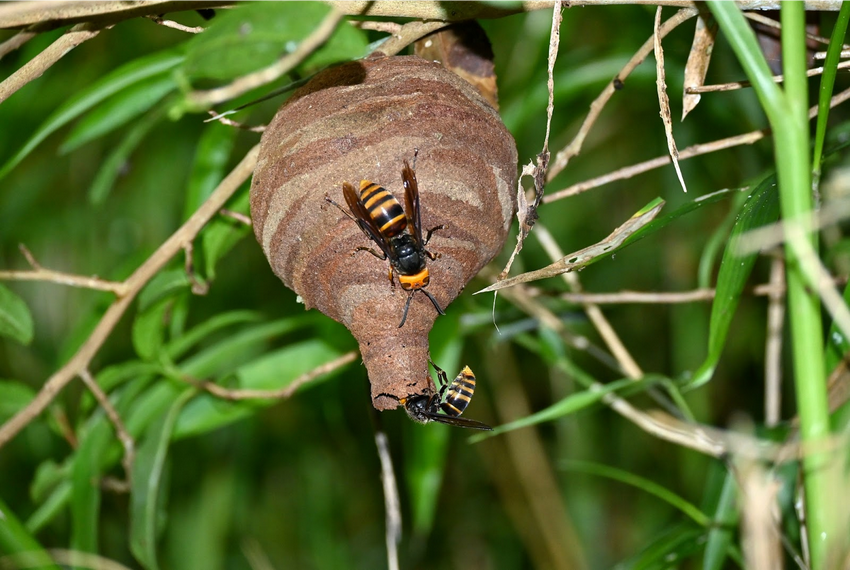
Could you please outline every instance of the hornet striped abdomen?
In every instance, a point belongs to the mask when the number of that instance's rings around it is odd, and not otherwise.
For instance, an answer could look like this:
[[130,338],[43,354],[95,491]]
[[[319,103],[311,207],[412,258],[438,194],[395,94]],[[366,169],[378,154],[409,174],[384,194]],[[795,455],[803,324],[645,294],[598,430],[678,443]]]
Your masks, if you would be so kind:
[[428,231],[424,241],[422,236],[419,192],[415,172],[404,159],[402,173],[402,179],[405,190],[405,209],[392,194],[378,184],[365,180],[361,181],[359,194],[349,182],[343,182],[343,193],[350,210],[350,214],[328,196],[326,200],[335,205],[358,224],[364,234],[379,246],[381,253],[362,245],[354,251],[367,250],[380,259],[390,259],[389,280],[394,286],[393,275],[394,269],[403,290],[409,292],[399,327],[404,326],[413,295],[417,291],[422,291],[430,300],[439,314],[445,314],[434,296],[424,288],[430,283],[430,274],[426,264],[426,258],[435,259],[439,257],[424,249],[433,232],[444,227],[438,226]]
[[459,416],[464,412],[472,398],[475,388],[476,380],[474,375],[469,367],[465,366],[458,376],[454,379],[449,387],[445,401],[441,404],[440,408],[445,414],[455,417]]
[[436,394],[419,394],[407,397],[399,400],[412,420],[419,423],[428,423],[434,421],[454,426],[485,430],[493,430],[490,426],[475,420],[460,417],[467,407],[474,393],[476,381],[474,374],[469,367],[465,366],[455,379],[449,385],[446,373],[441,369],[432,363],[438,374],[440,387]]
[[390,238],[402,233],[407,228],[407,220],[404,212],[397,199],[382,187],[363,179],[360,186],[360,200],[379,229],[380,233]]

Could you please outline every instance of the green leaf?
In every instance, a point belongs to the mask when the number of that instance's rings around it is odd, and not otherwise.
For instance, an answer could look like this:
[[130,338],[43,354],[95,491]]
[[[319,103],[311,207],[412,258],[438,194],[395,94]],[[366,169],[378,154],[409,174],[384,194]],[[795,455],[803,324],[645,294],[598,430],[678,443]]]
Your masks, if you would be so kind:
[[162,271],[155,276],[139,294],[139,310],[144,311],[154,304],[166,297],[172,296],[176,293],[190,288],[191,283],[183,268]]
[[[203,34],[197,35],[189,41],[187,57],[182,69],[186,76],[192,78],[231,79],[267,67],[283,56],[296,50],[298,46],[319,24],[330,11],[329,7],[320,3],[284,3],[244,4],[217,17]],[[368,42],[364,33],[348,25],[338,26],[333,36],[301,66],[306,69],[313,69],[338,61],[352,59],[363,56]]]
[[566,470],[576,471],[609,478],[633,486],[666,502],[690,518],[700,526],[707,527],[711,524],[711,520],[697,507],[688,501],[664,487],[652,481],[623,470],[596,463],[581,461],[567,461],[562,465]]
[[[430,535],[436,518],[440,492],[444,478],[451,436],[459,437],[457,430],[448,426],[434,424],[423,428],[405,419],[404,441],[406,449],[416,449],[417,453],[404,453],[406,481],[411,503],[413,532],[418,536],[423,538]],[[456,316],[452,315],[437,320],[432,331],[431,338],[435,339],[431,344],[431,354],[433,359],[448,370],[455,371],[461,368],[460,362],[464,338],[457,333],[459,323]]]
[[173,68],[182,62],[184,56],[175,50],[165,50],[133,61],[120,67],[102,78],[70,99],[67,103],[61,106],[40,126],[19,151],[0,168],[0,180],[5,176],[51,134],[109,97],[134,84]]
[[687,567],[686,560],[702,548],[705,534],[705,529],[696,528],[691,524],[680,524],[664,531],[651,540],[641,552],[628,560],[614,566],[615,570],[658,570],[677,569],[683,567]]
[[325,317],[321,315],[311,314],[305,314],[276,321],[254,325],[231,335],[195,354],[180,364],[181,370],[185,373],[199,378],[229,374],[268,349],[267,343],[273,338],[302,329]]
[[138,313],[134,321],[132,331],[132,340],[135,351],[142,360],[149,361],[156,360],[164,343],[166,323],[165,319],[173,303],[173,299],[166,298]]
[[[73,461],[71,480],[73,487],[71,498],[71,549],[85,552],[97,552],[101,495],[101,488],[100,484],[104,468],[117,462],[118,454],[110,455],[110,451],[121,449],[114,436],[114,428],[103,412],[93,415],[78,433],[80,443]],[[121,393],[114,405],[121,417],[126,419],[127,410],[138,401],[140,391],[146,387],[147,383],[143,377],[140,381],[130,384]]]
[[[850,341],[833,320],[826,339],[825,362],[827,371],[833,371],[850,351]],[[843,298],[844,302],[850,306],[850,283],[844,287]]]
[[165,107],[156,109],[134,123],[121,141],[107,156],[102,162],[99,170],[93,181],[88,194],[89,201],[93,204],[102,204],[111,192],[117,178],[124,168],[130,156],[153,128],[165,117]]
[[20,382],[12,380],[4,380],[0,379],[0,424],[13,416],[30,403],[35,396],[36,392],[31,388]]
[[[240,367],[236,372],[236,382],[227,388],[236,389],[278,390],[289,386],[291,382],[303,374],[342,355],[339,351],[321,340],[313,339],[291,345],[263,356]],[[236,402],[228,402],[208,394],[202,394],[192,401],[185,409],[181,415],[175,430],[175,437],[185,437],[205,433],[231,423],[248,415],[259,407],[267,407],[277,403],[277,399],[259,399]],[[314,381],[307,385],[312,386],[318,382]],[[337,374],[341,370],[337,370],[332,374]]]
[[607,394],[630,388],[645,388],[656,382],[657,378],[648,376],[641,380],[623,379],[605,384],[597,389],[589,389],[571,395],[540,411],[509,423],[496,427],[492,431],[476,435],[470,438],[470,442],[478,442],[495,435],[553,420],[572,414],[587,408],[597,403]]
[[218,331],[234,325],[259,321],[263,317],[260,312],[242,310],[219,314],[198,325],[181,336],[170,341],[166,347],[167,354],[173,360],[178,360],[196,345]]
[[27,346],[32,340],[34,333],[33,319],[29,309],[25,302],[16,294],[4,285],[0,284],[0,336],[5,336]]
[[710,380],[721,355],[731,323],[741,295],[757,258],[758,253],[741,256],[736,251],[739,240],[748,231],[776,221],[779,215],[779,203],[775,176],[770,176],[757,185],[744,204],[733,229],[722,259],[717,279],[716,294],[713,302],[710,323],[708,357],[687,383],[685,389],[695,389]]
[[189,179],[183,216],[184,220],[189,218],[206,200],[225,176],[227,164],[231,154],[236,135],[238,129],[215,122],[209,125],[204,131],[198,143]]
[[156,553],[156,544],[160,523],[164,518],[163,506],[164,498],[164,476],[168,451],[177,419],[184,406],[197,392],[193,389],[186,389],[170,406],[166,413],[153,425],[140,445],[133,467],[131,494],[131,518],[130,541],[131,550],[138,561],[147,569],[154,570],[158,568]]
[[[225,255],[240,241],[250,233],[250,227],[232,218],[223,216],[216,216],[203,231],[201,235],[204,274],[207,279],[214,279],[216,263]],[[229,210],[248,215],[250,195],[246,186],[245,191],[240,191],[228,205]]]
[[47,497],[30,516],[25,523],[27,530],[31,533],[36,534],[53,521],[56,517],[65,512],[70,501],[73,490],[73,484],[68,480],[60,482]]
[[28,532],[8,506],[0,498],[0,553],[7,556],[14,555],[10,568],[43,568],[59,570],[58,566],[54,565],[51,558],[38,541]]
[[177,87],[173,74],[170,71],[137,83],[120,92],[97,107],[79,122],[75,126],[60,147],[59,152],[65,154],[70,152],[91,141],[124,125],[128,122],[149,110]]
[[714,523],[709,531],[703,561],[703,570],[722,570],[728,557],[728,552],[733,540],[735,530],[738,520],[738,511],[736,502],[737,496],[737,483],[732,472],[724,470],[725,474],[722,485],[722,489],[717,499],[713,519]]

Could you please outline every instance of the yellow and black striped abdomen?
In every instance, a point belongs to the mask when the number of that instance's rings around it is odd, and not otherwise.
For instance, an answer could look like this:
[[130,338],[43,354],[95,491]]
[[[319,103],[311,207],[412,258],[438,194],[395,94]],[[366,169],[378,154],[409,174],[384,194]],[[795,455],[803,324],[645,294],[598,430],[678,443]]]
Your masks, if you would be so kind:
[[467,407],[474,393],[476,381],[474,374],[467,365],[452,382],[448,389],[447,397],[440,407],[445,414],[454,417],[460,416]]
[[397,199],[382,187],[366,180],[362,180],[360,186],[360,200],[383,236],[390,238],[403,232],[407,226],[407,221],[405,213]]

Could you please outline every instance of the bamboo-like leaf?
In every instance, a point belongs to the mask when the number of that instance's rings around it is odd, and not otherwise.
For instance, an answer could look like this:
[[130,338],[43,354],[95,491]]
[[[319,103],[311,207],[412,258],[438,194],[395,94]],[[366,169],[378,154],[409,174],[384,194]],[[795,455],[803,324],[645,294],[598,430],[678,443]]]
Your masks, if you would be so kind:
[[127,163],[130,156],[153,128],[163,119],[165,112],[165,107],[155,109],[138,120],[131,126],[119,144],[115,146],[103,161],[93,181],[88,193],[89,201],[93,204],[100,204],[104,202],[114,186],[115,182]]
[[703,561],[703,570],[721,570],[727,560],[738,519],[738,511],[736,502],[737,492],[737,483],[732,471],[726,471],[721,491],[718,497],[713,517],[714,525],[709,531]]
[[[323,341],[317,339],[313,339],[291,345],[258,358],[236,370],[236,380],[231,388],[238,389],[276,390],[284,388],[301,375],[342,355],[339,351]],[[256,408],[272,405],[277,400],[256,400],[229,402],[208,394],[201,394],[187,405],[180,417],[174,435],[179,438],[204,433],[231,423],[252,413]]]
[[0,498],[0,548],[0,554],[11,555],[10,568],[35,568],[51,570],[60,570],[53,562],[51,558],[41,545],[26,529],[17,518],[12,510]]
[[722,259],[716,285],[716,294],[713,302],[710,323],[708,355],[706,359],[688,382],[686,388],[693,389],[710,380],[721,355],[732,320],[746,282],[758,256],[758,252],[740,257],[736,252],[737,244],[742,235],[748,231],[776,221],[779,215],[779,202],[775,176],[770,176],[757,185],[745,203],[733,229]]
[[171,72],[167,72],[137,83],[116,94],[97,107],[77,123],[60,147],[60,153],[69,153],[83,145],[112,131],[126,124],[133,119],[146,112],[159,102],[169,93],[177,88],[176,82]]
[[158,526],[162,519],[162,506],[167,455],[176,423],[182,409],[197,392],[189,387],[174,401],[147,434],[138,451],[134,465],[131,492],[131,515],[130,546],[135,557],[147,570],[157,570],[156,543],[158,532]]
[[664,487],[650,480],[626,471],[595,463],[582,461],[568,461],[563,464],[563,468],[572,471],[578,471],[612,479],[630,485],[656,497],[668,503],[702,527],[708,527],[711,523],[711,519],[695,505]]
[[41,125],[18,152],[9,159],[0,169],[0,180],[4,177],[50,135],[109,97],[134,84],[173,68],[183,62],[183,55],[174,50],[166,50],[133,61],[118,68],[71,98],[68,102],[61,106],[49,117]]

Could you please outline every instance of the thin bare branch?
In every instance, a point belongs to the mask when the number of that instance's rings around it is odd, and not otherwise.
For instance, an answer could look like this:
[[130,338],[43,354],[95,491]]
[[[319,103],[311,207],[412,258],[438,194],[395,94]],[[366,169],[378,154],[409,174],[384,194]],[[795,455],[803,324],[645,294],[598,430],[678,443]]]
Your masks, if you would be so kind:
[[100,405],[103,409],[114,428],[118,438],[124,448],[124,455],[122,459],[122,465],[125,471],[125,480],[127,491],[132,486],[132,473],[135,456],[135,444],[134,440],[127,430],[123,421],[106,394],[97,383],[87,368],[81,371],[79,375]]
[[205,109],[216,104],[233,99],[253,89],[269,83],[279,78],[291,70],[302,62],[319,47],[326,42],[333,33],[343,16],[342,12],[332,9],[323,20],[297,47],[294,51],[285,55],[274,63],[264,68],[236,79],[228,85],[211,90],[190,92],[187,96],[187,100],[196,108]]
[[[626,290],[614,293],[560,293],[559,298],[572,303],[613,304],[677,304],[712,301],[717,291],[713,287],[680,292],[639,292]],[[771,282],[755,286],[747,292],[756,296],[783,296],[786,291],[784,283],[776,284]],[[837,284],[845,283],[846,279],[837,278],[833,281]]]
[[[556,192],[548,194],[542,202],[547,203],[579,194],[583,192],[609,183],[618,180],[627,179],[644,172],[670,164],[671,160],[668,154],[644,162],[622,168],[604,175],[578,183]],[[766,137],[770,132],[769,128],[734,136],[707,143],[692,145],[679,152],[680,160],[746,144],[751,144]],[[850,88],[832,97],[830,107],[835,107],[850,98]],[[809,118],[812,119],[817,113],[817,106],[812,106],[809,111]]]
[[227,112],[220,114],[212,110],[208,110],[207,113],[212,116],[204,121],[206,123],[213,121],[217,121],[224,125],[239,129],[257,133],[263,133],[266,129],[266,125],[250,126],[229,119],[224,116],[231,112]]
[[[642,370],[623,343],[612,326],[597,305],[585,302],[583,306],[585,312],[626,375],[632,378],[639,378],[643,376]],[[553,261],[564,258],[563,251],[545,226],[539,225],[537,234],[535,234],[546,252]],[[583,288],[578,275],[574,273],[563,273],[562,278],[573,293],[581,293]]]
[[23,30],[18,33],[7,40],[0,45],[0,60],[6,55],[18,49],[28,41],[37,35],[36,32],[25,30]]
[[204,32],[205,28],[201,26],[190,27],[170,20],[166,20],[157,15],[150,15],[146,17],[158,25],[193,34],[198,34]]
[[[396,17],[406,17],[424,19],[436,19],[448,21],[461,21],[470,19],[497,18],[516,13],[552,8],[554,0],[528,1],[509,3],[504,8],[497,3],[469,2],[457,2],[449,3],[439,0],[426,0],[414,2],[403,0],[382,0],[377,2],[369,0],[336,0],[328,2],[349,15]],[[658,5],[669,7],[688,8],[694,5],[693,0],[570,0],[569,7],[624,5]],[[736,2],[742,10],[778,10],[782,0],[737,0]],[[840,0],[808,0],[804,3],[806,10],[821,11],[836,11],[840,9]]]
[[382,431],[378,431],[374,434],[381,467],[381,478],[385,501],[386,521],[386,529],[385,533],[389,570],[399,570],[398,549],[402,532],[402,524],[399,494],[386,434]]
[[46,269],[39,264],[24,245],[20,243],[19,248],[29,264],[33,267],[33,271],[0,271],[0,280],[19,281],[42,281],[83,288],[112,292],[118,296],[124,295],[127,290],[126,284],[101,279],[95,276],[87,277]]
[[354,361],[360,353],[356,351],[351,351],[319,366],[295,379],[286,387],[274,390],[242,389],[229,390],[211,382],[201,381],[191,381],[192,383],[214,395],[223,399],[233,401],[252,399],[286,399],[290,397],[302,386],[318,378]]
[[783,567],[781,540],[782,531],[778,525],[780,508],[777,498],[783,485],[755,461],[746,461],[738,468],[741,502],[741,528],[743,551],[748,568],[766,569]]
[[[722,84],[705,85],[696,87],[686,87],[685,92],[689,94],[693,94],[713,92],[721,92],[734,90],[751,87],[751,82],[747,81],[741,81]],[[824,67],[810,68],[806,73],[807,77],[811,77],[819,75],[824,72]],[[837,64],[837,69],[845,69],[850,68],[850,61],[845,61]],[[780,74],[772,77],[775,82],[780,83],[784,81],[784,76]]]
[[[550,34],[549,47],[547,63],[547,84],[548,94],[546,130],[542,149],[536,158],[536,165],[531,162],[522,169],[521,174],[517,181],[517,215],[519,229],[516,245],[507,263],[501,273],[499,279],[504,279],[508,274],[516,257],[522,249],[525,240],[531,231],[538,218],[537,210],[543,198],[546,179],[546,175],[550,160],[549,142],[552,118],[554,110],[554,69],[559,48],[560,36],[560,25],[562,21],[561,4],[560,0],[554,4]],[[534,185],[534,201],[529,205],[522,182],[525,176],[531,177]]]
[[233,5],[233,0],[216,1],[202,0],[137,0],[130,2],[119,0],[93,2],[85,0],[67,1],[48,2],[30,1],[0,3],[0,29],[26,28],[32,25],[33,31],[40,32],[84,22],[111,24],[134,18],[182,11]]
[[[606,105],[617,89],[622,88],[622,84],[635,68],[642,63],[653,49],[655,34],[653,34],[631,58],[612,81],[608,83],[604,89],[591,104],[589,112],[573,140],[563,149],[558,152],[548,171],[547,180],[551,180],[565,168],[571,159],[579,154],[585,139]],[[660,26],[657,36],[663,38],[682,23],[698,14],[695,8],[690,7],[682,9]]]
[[188,220],[151,255],[125,282],[126,290],[107,310],[93,331],[71,359],[47,380],[32,402],[0,427],[0,448],[4,445],[52,402],[55,397],[73,378],[89,367],[90,363],[139,292],[182,248],[184,244],[192,240],[252,173],[257,161],[258,145],[250,150],[242,160],[220,184],[211,195]]
[[32,81],[38,78],[55,63],[73,49],[82,43],[98,35],[102,28],[100,24],[85,23],[76,25],[32,59],[0,83],[0,104],[20,89]]
[[[602,401],[618,413],[646,432],[663,440],[715,457],[722,457],[730,455],[774,461],[789,461],[799,457],[805,452],[798,443],[779,444],[745,434],[719,429],[704,425],[684,422],[658,410],[642,411],[612,392],[603,396]],[[560,319],[535,299],[526,294],[524,284],[502,291],[503,296],[559,334],[567,332],[565,325]],[[839,439],[835,438],[821,445],[829,449],[835,449],[844,444]],[[604,385],[596,383],[590,389],[601,389]],[[633,373],[627,376],[636,379],[640,376]]]
[[[11,2],[0,4],[0,29],[24,28],[31,25],[38,25],[41,31],[85,21],[114,23],[140,16],[233,5],[235,0],[214,1],[204,0],[193,1],[177,0],[136,0],[131,3],[116,0],[96,2],[78,0],[55,2]],[[416,1],[382,0],[378,2],[372,0],[344,1],[337,0],[330,3],[348,15],[357,15],[462,21],[471,19],[504,17],[511,14],[551,8],[554,0],[526,1],[519,3],[510,3],[506,8],[493,3],[469,2],[446,3],[440,0]],[[577,0],[571,0],[570,6],[600,6],[618,4],[650,4],[677,7],[693,6],[692,0]],[[738,0],[740,9],[779,10],[780,0]],[[804,3],[806,10],[819,11],[837,11],[841,4],[841,0],[808,0]]]
[[[752,21],[757,22],[763,25],[777,30],[781,30],[781,26],[780,22],[772,18],[770,18],[758,12],[745,12],[744,16]],[[830,39],[806,31],[806,38],[825,45],[829,45]],[[849,47],[845,45],[844,48]]]
[[233,219],[247,226],[252,226],[252,221],[250,217],[244,214],[226,209],[222,208],[219,212],[222,216],[228,217]]
[[372,54],[380,53],[389,56],[397,54],[410,45],[422,38],[447,26],[446,22],[440,21],[435,21],[423,22],[413,21],[405,24],[395,33],[385,41],[376,47]]
[[349,24],[360,29],[376,31],[391,34],[399,34],[403,25],[396,22],[382,21],[364,21],[350,20]]

